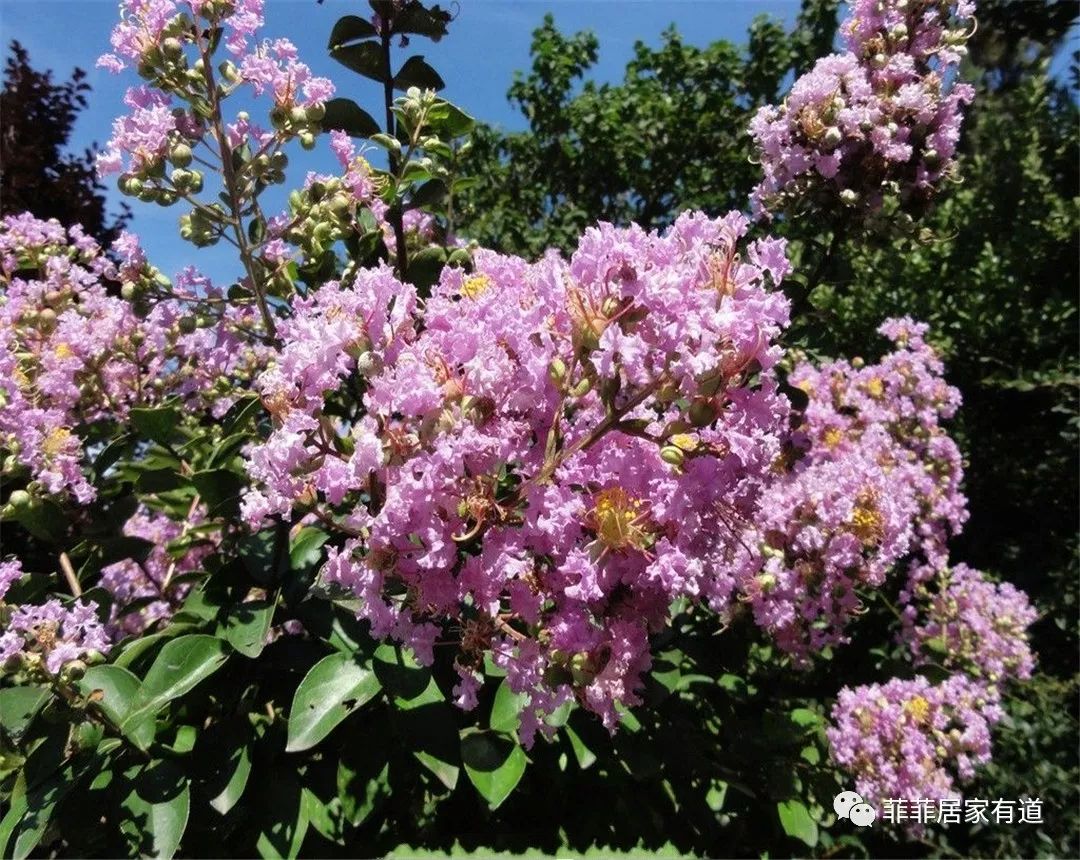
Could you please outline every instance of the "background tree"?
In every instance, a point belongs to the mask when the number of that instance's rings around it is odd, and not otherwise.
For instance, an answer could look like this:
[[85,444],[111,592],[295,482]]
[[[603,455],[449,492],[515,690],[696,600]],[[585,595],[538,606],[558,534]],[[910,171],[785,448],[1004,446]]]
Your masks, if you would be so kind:
[[104,187],[96,178],[94,148],[77,153],[66,151],[76,118],[87,105],[86,95],[90,90],[84,70],[75,68],[69,81],[54,83],[52,72],[33,69],[27,50],[17,41],[12,41],[4,73],[4,84],[0,99],[3,129],[0,133],[0,211],[4,214],[28,211],[41,218],[55,218],[65,225],[82,224],[88,233],[104,244],[111,242],[128,220],[127,206],[116,216],[107,213]]
[[638,41],[621,85],[581,83],[598,56],[599,42],[591,33],[563,36],[550,14],[533,34],[531,71],[517,76],[507,95],[529,122],[529,131],[507,134],[484,126],[475,137],[467,172],[484,180],[466,196],[464,220],[467,236],[508,252],[534,256],[547,247],[569,248],[587,225],[599,219],[620,223],[635,221],[649,227],[664,227],[682,210],[696,207],[715,215],[743,205],[760,172],[749,160],[748,120],[759,105],[779,99],[790,72],[801,73],[829,46],[836,24],[837,0],[806,0],[793,33],[763,15],[752,25],[746,50],[726,40],[701,48],[686,44],[673,28],[665,31],[658,50]]

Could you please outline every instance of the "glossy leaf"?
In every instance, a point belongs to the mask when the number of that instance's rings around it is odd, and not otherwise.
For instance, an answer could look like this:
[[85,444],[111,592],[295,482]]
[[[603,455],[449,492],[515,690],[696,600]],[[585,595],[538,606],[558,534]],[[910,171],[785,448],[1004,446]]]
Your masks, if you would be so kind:
[[785,833],[811,847],[817,845],[818,833],[817,825],[804,804],[797,800],[790,800],[777,803],[776,807],[781,825]]
[[152,665],[135,698],[132,708],[121,727],[125,732],[130,730],[138,721],[155,712],[170,701],[188,692],[223,665],[228,656],[227,645],[213,635],[191,634],[172,640],[164,646]]
[[462,736],[462,758],[468,777],[492,810],[498,808],[514,790],[524,773],[527,763],[526,755],[516,743],[491,732],[475,731]]
[[353,15],[347,15],[340,18],[333,27],[328,43],[328,49],[332,51],[346,43],[377,36],[377,30],[369,20]]
[[335,98],[327,101],[325,105],[326,111],[325,115],[321,121],[321,125],[324,131],[338,130],[345,132],[351,136],[361,138],[366,138],[378,132],[380,127],[375,119],[352,100],[344,98]]
[[370,666],[360,664],[347,654],[337,653],[323,658],[307,674],[297,688],[290,711],[286,752],[296,752],[308,749],[319,743],[343,720],[356,709],[372,699],[381,689],[381,684]]
[[423,55],[416,55],[409,58],[398,71],[393,80],[393,84],[396,89],[404,91],[411,87],[416,87],[423,89],[441,90],[445,87],[445,83],[441,77],[424,59]]
[[121,808],[127,815],[120,820],[120,828],[133,852],[143,857],[170,858],[175,855],[188,822],[190,811],[190,787],[187,778],[173,762],[157,760],[130,773],[131,789],[121,802]]
[[389,70],[380,44],[374,40],[332,49],[329,55],[350,70],[381,83],[389,77]]

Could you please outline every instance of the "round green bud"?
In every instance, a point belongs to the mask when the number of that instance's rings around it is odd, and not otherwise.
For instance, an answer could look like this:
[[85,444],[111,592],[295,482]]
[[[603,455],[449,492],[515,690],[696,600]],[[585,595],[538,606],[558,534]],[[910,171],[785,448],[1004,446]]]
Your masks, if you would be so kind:
[[15,510],[23,510],[29,507],[32,503],[32,497],[26,490],[20,489],[12,491],[8,499],[8,504]]
[[270,119],[274,128],[279,130],[283,129],[288,122],[289,118],[289,112],[281,106],[277,106],[270,111]]
[[662,460],[670,465],[680,468],[684,465],[685,457],[684,452],[679,448],[675,446],[666,446],[661,449],[660,454]]
[[135,298],[137,291],[135,284],[126,281],[121,287],[121,297],[126,301],[131,301]]
[[330,210],[332,214],[338,218],[345,218],[351,213],[351,201],[344,195],[340,194],[331,199],[330,206]]
[[191,162],[193,158],[193,151],[189,145],[185,143],[176,143],[170,150],[169,155],[169,159],[176,167],[183,168],[187,167]]
[[190,334],[196,330],[197,326],[197,322],[194,317],[188,316],[180,319],[177,324],[181,334]]
[[191,171],[191,176],[188,185],[190,193],[197,194],[201,192],[203,188],[203,174],[199,171]]
[[319,122],[325,117],[326,111],[325,105],[321,103],[316,103],[308,106],[304,109],[305,113],[305,117],[308,122]]
[[183,46],[179,39],[174,37],[170,37],[163,40],[161,47],[165,57],[174,62],[183,56]]
[[314,134],[304,131],[299,136],[300,143],[303,149],[310,151],[314,149],[316,144],[316,139]]

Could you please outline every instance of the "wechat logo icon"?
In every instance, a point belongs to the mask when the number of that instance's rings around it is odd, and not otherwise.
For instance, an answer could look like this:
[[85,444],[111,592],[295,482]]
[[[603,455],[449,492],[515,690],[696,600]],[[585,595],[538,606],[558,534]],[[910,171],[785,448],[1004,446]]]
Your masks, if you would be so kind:
[[859,827],[867,827],[872,825],[877,815],[876,809],[868,803],[864,802],[863,798],[855,791],[841,791],[834,799],[834,810],[839,818],[846,818]]

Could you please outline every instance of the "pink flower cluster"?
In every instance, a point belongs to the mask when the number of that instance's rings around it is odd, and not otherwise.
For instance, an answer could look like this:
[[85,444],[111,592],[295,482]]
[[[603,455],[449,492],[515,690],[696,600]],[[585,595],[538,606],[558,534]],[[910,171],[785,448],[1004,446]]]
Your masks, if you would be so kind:
[[188,535],[190,529],[200,523],[203,518],[200,511],[194,511],[185,523],[179,523],[164,515],[141,508],[124,524],[123,535],[144,540],[151,544],[148,555],[141,562],[128,558],[102,568],[99,585],[112,594],[112,605],[107,629],[112,640],[127,635],[139,635],[159,622],[172,616],[191,586],[183,576],[199,569],[201,563],[214,549],[218,541],[217,532],[207,535],[187,546],[170,549],[169,544]]
[[[188,399],[206,394],[218,377],[259,368],[263,351],[249,345],[246,332],[255,319],[251,307],[233,307],[216,323],[184,334],[176,323],[191,312],[189,300],[214,296],[212,288],[183,293],[197,278],[189,272],[176,279],[179,298],[159,302],[144,319],[136,315],[132,303],[107,292],[104,281],[127,283],[154,281],[162,276],[148,266],[135,238],[124,233],[113,249],[121,264],[113,264],[98,245],[76,228],[66,231],[55,221],[44,222],[23,214],[0,220],[0,417],[0,447],[26,469],[46,494],[69,494],[82,504],[94,499],[95,491],[83,473],[83,444],[77,431],[95,422],[123,422],[132,407],[154,405],[173,395]],[[215,397],[214,409],[223,413],[231,401]]]
[[[269,91],[284,119],[295,109],[320,109],[335,91],[329,79],[313,76],[309,67],[299,60],[296,47],[286,38],[262,42],[249,49],[249,40],[263,25],[263,0],[122,0],[121,19],[112,32],[113,53],[99,57],[98,65],[119,74],[133,61],[142,76],[152,81],[155,87],[130,87],[124,99],[131,113],[116,120],[106,151],[99,155],[98,170],[102,176],[124,171],[143,179],[160,174],[166,158],[179,148],[186,155],[173,159],[182,170],[191,159],[190,149],[203,138],[206,119],[221,111],[215,105],[241,82],[249,83],[257,96]],[[228,127],[229,147],[238,148],[250,136],[253,146],[267,148],[255,127],[242,120]],[[225,83],[220,90],[213,69],[213,33],[223,33],[226,47],[238,60],[237,66],[227,60],[220,68]],[[173,95],[190,107],[174,107]],[[302,114],[295,119],[304,126],[310,119]]]
[[962,108],[975,95],[970,85],[954,82],[956,68],[973,27],[973,0],[852,0],[848,17],[841,26],[847,52],[826,56],[795,82],[783,105],[761,107],[749,126],[765,176],[752,194],[753,209],[761,216],[783,208],[787,202],[813,200],[822,193],[850,205],[876,210],[887,195],[896,193],[904,203],[927,200],[949,171],[962,123]]
[[[462,702],[485,651],[506,666],[512,688],[531,697],[523,734],[530,741],[543,716],[574,694],[613,727],[616,703],[634,704],[641,673],[649,664],[648,635],[664,626],[672,598],[686,593],[724,608],[735,587],[732,559],[740,552],[739,525],[778,454],[787,408],[771,372],[781,352],[772,342],[787,319],[787,301],[769,288],[788,271],[781,242],[754,242],[741,263],[736,248],[748,222],[735,213],[722,220],[684,215],[665,236],[603,226],[589,231],[569,264],[551,256],[536,264],[478,251],[474,273],[449,268],[418,320],[412,292],[385,269],[361,274],[348,288],[332,285],[301,303],[284,330],[281,360],[258,382],[278,427],[267,443],[250,452],[251,474],[261,485],[244,503],[252,523],[296,505],[337,523],[349,538],[330,554],[324,577],[357,593],[374,634],[408,643],[425,662],[444,627],[461,634]],[[346,385],[363,385],[365,414],[354,420],[331,419],[323,412],[327,395]],[[730,531],[716,535],[717,516],[730,523]]]
[[882,585],[899,562],[915,554],[929,564],[944,564],[948,537],[958,532],[966,517],[966,501],[959,489],[962,474],[959,451],[940,424],[955,413],[960,394],[942,381],[943,364],[923,338],[927,327],[904,319],[888,321],[881,330],[897,347],[876,365],[835,360],[817,368],[807,363],[795,367],[788,380],[809,396],[787,454],[786,474],[766,488],[756,514],[758,552],[751,557],[743,587],[759,624],[775,636],[779,645],[801,660],[817,653],[823,646],[844,642],[844,626],[862,610],[865,595]]
[[955,780],[971,780],[976,767],[990,759],[990,727],[1003,716],[997,697],[981,685],[962,675],[955,675],[936,685],[924,678],[902,679],[840,691],[827,733],[834,760],[855,776],[856,791],[873,804],[885,798],[934,799],[956,797]]
[[1010,679],[1028,679],[1035,664],[1027,639],[1026,630],[1036,620],[1037,614],[1024,593],[1008,583],[992,583],[980,572],[961,563],[927,581],[915,576],[902,598],[906,601],[903,636],[917,662],[938,661],[948,668],[963,671],[992,686]]
[[97,615],[97,605],[92,602],[76,601],[66,606],[55,598],[39,605],[31,604],[13,607],[0,636],[0,667],[8,666],[16,660],[24,670],[43,670],[55,676],[68,662],[86,657],[90,652],[105,653],[111,642]]

